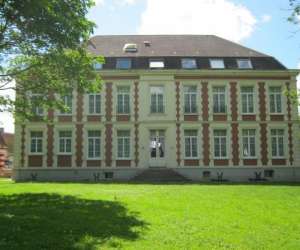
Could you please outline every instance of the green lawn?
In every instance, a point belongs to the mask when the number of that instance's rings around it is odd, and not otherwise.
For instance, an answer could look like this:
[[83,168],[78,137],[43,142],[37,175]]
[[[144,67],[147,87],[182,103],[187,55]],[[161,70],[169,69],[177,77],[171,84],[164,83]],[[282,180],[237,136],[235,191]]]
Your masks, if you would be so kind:
[[173,249],[282,249],[286,250],[295,249],[300,249],[300,186],[282,185],[201,185],[194,184],[182,185],[98,184],[14,183],[7,180],[0,179],[0,249],[20,249],[24,250],[45,249],[57,250],[64,249]]

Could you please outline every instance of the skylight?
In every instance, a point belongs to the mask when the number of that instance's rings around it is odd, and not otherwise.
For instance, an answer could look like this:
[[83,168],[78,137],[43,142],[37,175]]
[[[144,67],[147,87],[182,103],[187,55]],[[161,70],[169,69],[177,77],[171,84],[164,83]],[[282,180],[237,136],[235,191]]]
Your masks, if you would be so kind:
[[155,69],[164,68],[164,60],[162,59],[150,59],[149,63],[149,67],[152,69]]
[[126,43],[123,48],[123,51],[126,52],[137,52],[137,44],[133,43]]
[[210,59],[210,64],[211,68],[216,69],[223,69],[225,68],[224,61],[223,59]]

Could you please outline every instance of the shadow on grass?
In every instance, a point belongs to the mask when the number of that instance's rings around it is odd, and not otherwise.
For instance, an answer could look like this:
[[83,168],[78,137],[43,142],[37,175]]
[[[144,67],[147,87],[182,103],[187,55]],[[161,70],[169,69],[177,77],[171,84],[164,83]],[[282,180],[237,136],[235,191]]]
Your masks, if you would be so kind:
[[81,199],[71,196],[62,196],[55,194],[42,193],[38,194],[25,193],[6,196],[0,196],[0,249],[72,249],[94,249],[100,245],[107,244],[111,247],[120,247],[120,239],[131,241],[138,239],[141,231],[147,227],[146,223],[137,218],[137,214],[129,213],[123,205],[116,201],[92,200]]

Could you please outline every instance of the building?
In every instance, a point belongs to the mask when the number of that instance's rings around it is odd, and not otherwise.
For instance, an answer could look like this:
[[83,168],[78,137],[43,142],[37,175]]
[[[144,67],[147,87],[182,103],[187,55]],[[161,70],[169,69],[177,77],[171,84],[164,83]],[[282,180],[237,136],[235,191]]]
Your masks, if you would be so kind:
[[299,132],[297,107],[285,96],[284,91],[296,89],[296,77],[299,71],[288,69],[272,57],[215,36],[189,35],[128,35],[124,36],[96,36],[90,39],[88,50],[92,53],[105,56],[106,61],[104,65],[94,65],[105,82],[101,93],[80,95],[74,90],[72,95],[61,97],[71,110],[68,114],[51,110],[46,112],[37,107],[36,113],[49,116],[55,124],[46,124],[39,122],[32,122],[22,126],[16,125],[16,140],[14,178],[18,180],[34,179],[41,180],[73,180],[130,179],[150,168],[168,168],[192,180],[201,181],[222,177],[231,181],[247,181],[252,178],[279,181],[300,181],[300,157]]

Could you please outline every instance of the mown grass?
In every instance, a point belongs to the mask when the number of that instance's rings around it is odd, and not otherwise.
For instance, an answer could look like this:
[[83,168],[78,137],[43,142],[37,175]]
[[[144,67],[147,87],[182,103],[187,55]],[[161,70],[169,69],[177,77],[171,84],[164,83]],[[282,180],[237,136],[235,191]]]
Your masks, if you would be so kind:
[[195,184],[179,185],[121,184],[24,183],[15,183],[5,180],[0,180],[0,249],[121,249],[254,249],[300,249],[300,186],[292,185],[199,185]]

